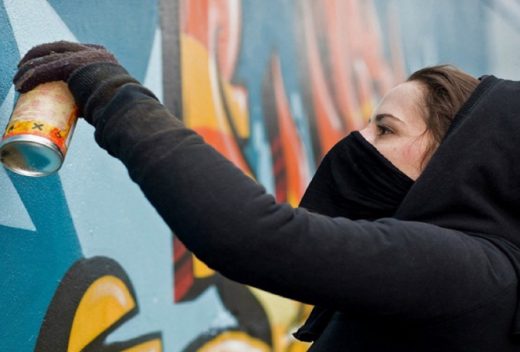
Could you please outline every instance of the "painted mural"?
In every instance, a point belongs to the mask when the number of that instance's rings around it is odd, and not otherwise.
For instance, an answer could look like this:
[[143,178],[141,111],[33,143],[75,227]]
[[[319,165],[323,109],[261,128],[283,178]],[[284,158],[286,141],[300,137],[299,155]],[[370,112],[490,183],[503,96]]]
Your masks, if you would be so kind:
[[[404,77],[404,69],[396,37],[391,45],[393,58],[390,63],[383,54],[383,40],[378,32],[375,8],[372,2],[331,1],[324,3],[309,1],[266,1],[260,8],[252,2],[207,0],[203,1],[180,1],[180,22],[181,76],[194,79],[182,79],[182,118],[187,125],[195,130],[245,172],[258,180],[281,201],[297,206],[317,164],[326,151],[346,133],[363,126],[374,104],[384,91]],[[305,350],[306,346],[290,340],[290,332],[303,322],[310,308],[248,287],[240,297],[249,297],[247,301],[227,300],[224,294],[222,302],[237,314],[241,327],[248,327],[247,321],[254,321],[260,331],[249,329],[251,337],[258,338],[277,351]],[[180,241],[175,241],[175,295],[178,302],[196,299],[207,287],[214,286],[221,292],[230,282],[208,268],[185,250]],[[337,14],[350,12],[356,18],[366,18],[371,21],[358,21],[346,27]],[[259,29],[273,34],[260,38],[256,33]],[[372,47],[368,47],[357,39],[364,35]],[[377,89],[370,86],[371,81],[376,82]],[[343,41],[340,33],[348,34]],[[246,39],[254,35],[257,40]],[[264,328],[258,325],[263,320]]]
[[[490,74],[520,80],[520,5],[514,0],[451,1],[377,0],[224,0],[126,0],[77,2],[61,0],[0,0],[0,129],[4,129],[17,97],[11,82],[18,60],[31,46],[59,39],[104,44],[136,78],[152,90],[172,111],[247,174],[260,182],[280,201],[296,206],[324,153],[344,135],[363,126],[380,97],[414,70],[430,64],[453,63],[475,75]],[[205,266],[183,246],[130,180],[122,164],[95,145],[92,127],[80,120],[64,165],[58,173],[44,178],[26,178],[0,168],[0,351],[209,351],[305,351],[309,345],[296,342],[291,334],[305,319],[311,307],[232,282]]]

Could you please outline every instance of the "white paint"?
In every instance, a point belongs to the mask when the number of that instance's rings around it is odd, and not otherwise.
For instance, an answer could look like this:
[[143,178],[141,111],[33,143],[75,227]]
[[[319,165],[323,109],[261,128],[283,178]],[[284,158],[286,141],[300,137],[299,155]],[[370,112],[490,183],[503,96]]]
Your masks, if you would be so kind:
[[237,322],[235,317],[232,316],[229,311],[225,310],[221,310],[221,311],[217,313],[217,314],[213,320],[210,324],[210,329],[214,329],[219,330],[226,328],[231,328],[237,326]]
[[266,138],[264,128],[261,122],[253,121],[251,128],[252,144],[255,153],[259,159],[257,174],[257,181],[265,187],[267,193],[274,195],[275,189],[274,183],[275,184],[272,166],[272,161],[270,148]]
[[164,97],[162,79],[163,75],[162,68],[162,33],[160,29],[156,28],[151,51],[150,57],[147,68],[143,85],[152,91],[156,95],[158,99],[162,102]]

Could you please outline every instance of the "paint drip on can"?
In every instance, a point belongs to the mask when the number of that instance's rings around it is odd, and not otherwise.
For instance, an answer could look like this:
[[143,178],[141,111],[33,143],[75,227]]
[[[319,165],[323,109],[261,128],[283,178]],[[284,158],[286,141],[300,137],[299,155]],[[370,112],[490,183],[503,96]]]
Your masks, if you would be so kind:
[[6,168],[21,175],[37,177],[50,175],[58,170],[63,163],[78,116],[78,110],[73,97],[66,83],[61,80],[42,84],[23,94],[19,98],[7,126],[0,145],[0,160]]

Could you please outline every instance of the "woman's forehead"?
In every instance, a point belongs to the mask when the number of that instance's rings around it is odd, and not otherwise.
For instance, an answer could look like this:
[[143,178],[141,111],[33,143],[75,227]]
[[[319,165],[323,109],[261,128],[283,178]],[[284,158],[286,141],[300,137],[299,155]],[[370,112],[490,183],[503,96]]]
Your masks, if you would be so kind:
[[392,115],[401,120],[408,125],[424,124],[424,119],[422,118],[424,103],[423,89],[420,83],[412,81],[402,83],[390,90],[383,98],[374,112],[373,116],[389,114]]

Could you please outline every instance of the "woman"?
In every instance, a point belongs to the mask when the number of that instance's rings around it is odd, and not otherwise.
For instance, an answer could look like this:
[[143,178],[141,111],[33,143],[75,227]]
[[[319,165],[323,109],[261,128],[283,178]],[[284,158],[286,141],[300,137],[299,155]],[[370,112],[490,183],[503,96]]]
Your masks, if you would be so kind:
[[130,175],[163,218],[190,250],[215,270],[236,281],[317,306],[307,324],[295,335],[305,340],[315,340],[311,351],[520,351],[520,345],[515,338],[520,331],[517,309],[517,276],[520,236],[520,217],[517,213],[519,195],[520,156],[510,139],[516,137],[520,122],[511,117],[520,110],[518,83],[486,77],[479,84],[466,75],[445,67],[418,72],[386,95],[367,127],[346,137],[332,149],[322,163],[302,201],[309,210],[276,203],[272,196],[213,149],[166,110],[149,91],[137,82],[101,47],[59,42],[33,48],[22,60],[14,82],[21,92],[43,82],[62,79],[67,81],[85,119],[95,127],[96,142],[126,165]]

